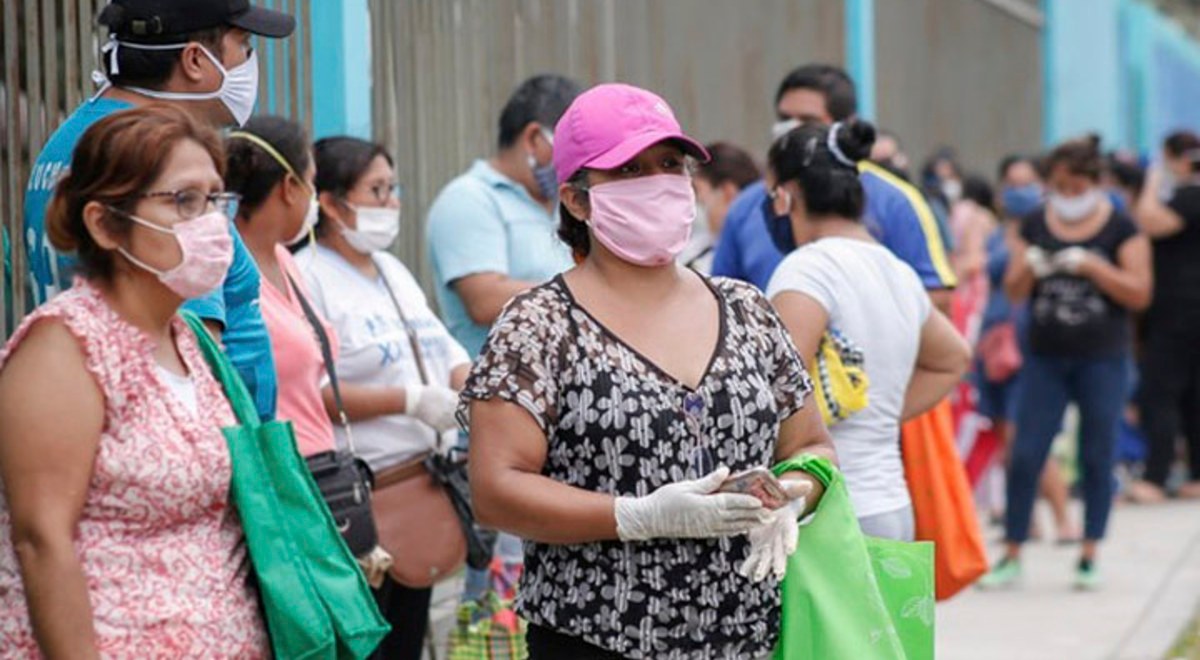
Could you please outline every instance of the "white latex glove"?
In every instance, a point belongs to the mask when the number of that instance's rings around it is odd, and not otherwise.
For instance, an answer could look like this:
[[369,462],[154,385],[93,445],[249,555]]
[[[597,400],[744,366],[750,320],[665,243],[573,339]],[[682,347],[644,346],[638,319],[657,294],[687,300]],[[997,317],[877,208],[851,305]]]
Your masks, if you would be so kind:
[[763,581],[771,573],[777,579],[782,580],[786,572],[788,558],[797,548],[799,527],[798,519],[804,511],[813,486],[810,481],[784,480],[783,485],[789,496],[789,503],[773,512],[767,522],[749,532],[749,538],[751,543],[749,555],[738,571],[741,575],[755,582]]
[[1035,246],[1031,246],[1026,249],[1025,254],[1026,261],[1037,279],[1042,279],[1051,275],[1055,272],[1055,268],[1048,253],[1042,248]]
[[440,434],[458,427],[455,416],[459,400],[459,394],[451,389],[439,386],[430,386],[410,385],[405,388],[406,399],[405,414],[414,417],[428,425]]
[[1091,256],[1088,250],[1081,247],[1075,246],[1056,252],[1053,257],[1052,263],[1055,268],[1060,271],[1071,274],[1077,274],[1082,266]]
[[618,535],[622,541],[639,541],[662,538],[710,538],[738,535],[761,525],[768,520],[770,512],[759,499],[752,495],[716,492],[730,474],[728,467],[721,467],[708,475],[699,479],[669,484],[644,497],[617,497],[614,505]]

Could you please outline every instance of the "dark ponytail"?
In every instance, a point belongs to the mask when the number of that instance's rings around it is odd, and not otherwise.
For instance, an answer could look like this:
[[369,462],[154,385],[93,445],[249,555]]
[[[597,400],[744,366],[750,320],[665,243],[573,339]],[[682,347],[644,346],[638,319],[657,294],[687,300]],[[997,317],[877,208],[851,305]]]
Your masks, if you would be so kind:
[[833,215],[857,220],[862,214],[865,202],[863,189],[858,177],[857,163],[867,158],[876,137],[876,129],[868,122],[853,119],[829,126],[813,123],[803,124],[776,140],[768,153],[768,162],[778,182],[796,181],[803,194],[803,202],[807,213],[811,216]]
[[273,189],[288,175],[288,171],[274,156],[253,140],[237,136],[241,132],[255,136],[268,144],[285,160],[297,177],[302,177],[311,163],[310,145],[307,135],[300,125],[284,117],[262,115],[253,117],[240,129],[230,134],[226,139],[227,168],[224,176],[226,189],[242,195],[237,209],[239,217],[246,219],[261,206]]

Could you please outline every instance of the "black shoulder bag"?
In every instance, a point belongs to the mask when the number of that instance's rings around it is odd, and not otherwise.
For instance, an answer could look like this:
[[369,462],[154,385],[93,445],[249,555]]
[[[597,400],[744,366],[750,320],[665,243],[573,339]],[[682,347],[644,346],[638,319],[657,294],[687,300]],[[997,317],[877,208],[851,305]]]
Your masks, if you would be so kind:
[[342,400],[329,338],[316,314],[290,274],[286,274],[289,284],[317,338],[341,423],[346,432],[347,446],[307,457],[306,462],[344,540],[352,553],[357,557],[365,555],[378,545],[378,536],[371,508],[372,473],[367,464],[356,456],[350,424]]

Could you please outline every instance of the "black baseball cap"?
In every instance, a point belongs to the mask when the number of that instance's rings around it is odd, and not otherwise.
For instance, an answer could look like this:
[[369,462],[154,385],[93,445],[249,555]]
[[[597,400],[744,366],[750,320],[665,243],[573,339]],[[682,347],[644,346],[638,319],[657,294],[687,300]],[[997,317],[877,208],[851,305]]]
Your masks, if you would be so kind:
[[271,38],[288,37],[295,29],[295,18],[288,14],[255,6],[248,0],[112,0],[102,11],[97,20],[119,39],[135,42],[165,42],[193,32],[224,26],[239,28],[254,34]]

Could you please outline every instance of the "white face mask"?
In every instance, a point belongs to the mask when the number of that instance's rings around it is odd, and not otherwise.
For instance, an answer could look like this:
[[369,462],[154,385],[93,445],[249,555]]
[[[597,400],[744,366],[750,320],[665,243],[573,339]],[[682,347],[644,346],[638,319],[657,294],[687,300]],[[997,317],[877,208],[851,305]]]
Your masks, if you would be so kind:
[[[201,47],[204,53],[223,75],[221,87],[217,91],[200,93],[184,92],[169,92],[129,86],[125,88],[151,98],[166,100],[190,101],[219,99],[232,115],[238,126],[244,125],[253,112],[257,97],[259,72],[256,51],[252,51],[246,61],[227,71],[219,60],[206,48]],[[110,69],[116,74],[119,70],[115,64],[119,47],[124,47],[145,50],[183,49],[187,44],[148,45],[112,40],[110,53],[111,61]]]
[[772,127],[772,141],[776,140],[801,125],[801,121],[792,118],[791,118],[775,122]]
[[306,212],[303,222],[296,235],[286,242],[285,245],[290,247],[302,241],[311,231],[317,223],[319,215],[319,202],[315,192],[310,199],[310,203]]
[[1087,192],[1080,195],[1069,197],[1056,193],[1050,195],[1048,200],[1051,207],[1055,212],[1058,218],[1067,223],[1074,223],[1082,221],[1091,215],[1103,198],[1103,194],[1096,188],[1092,188]]
[[362,254],[368,255],[378,251],[387,249],[397,237],[400,229],[400,209],[385,207],[360,207],[346,203],[357,214],[357,229],[352,229],[342,224],[341,233],[351,247]]
[[963,189],[963,185],[961,181],[956,179],[943,180],[940,187],[942,193],[950,203],[954,203],[958,201],[962,198]]

